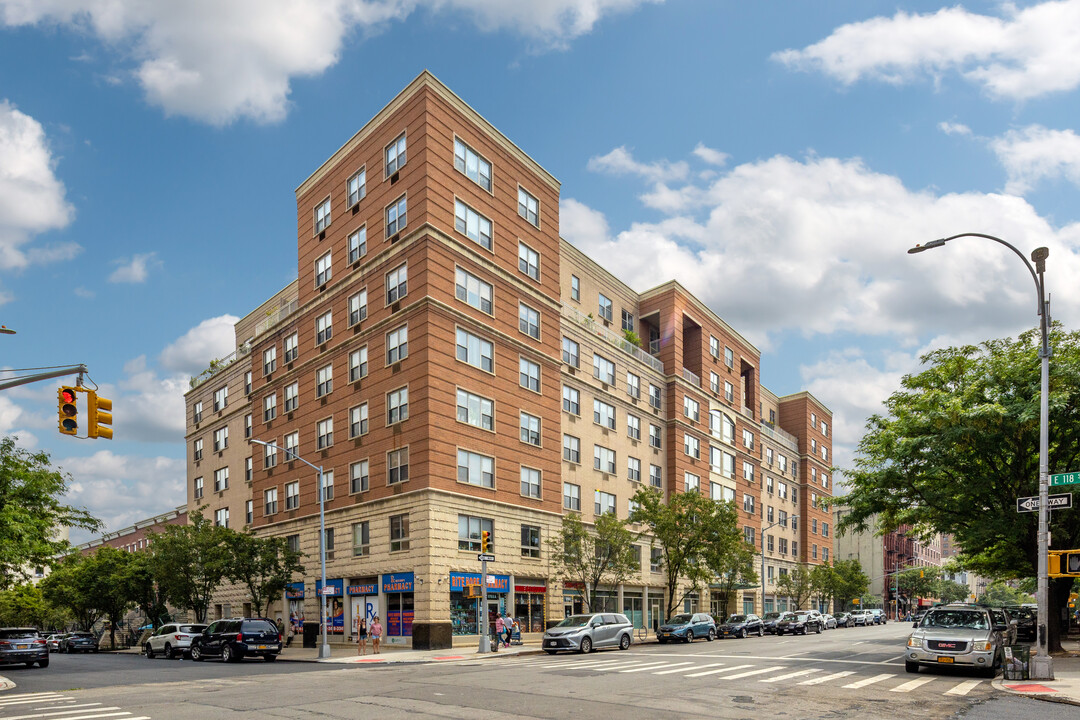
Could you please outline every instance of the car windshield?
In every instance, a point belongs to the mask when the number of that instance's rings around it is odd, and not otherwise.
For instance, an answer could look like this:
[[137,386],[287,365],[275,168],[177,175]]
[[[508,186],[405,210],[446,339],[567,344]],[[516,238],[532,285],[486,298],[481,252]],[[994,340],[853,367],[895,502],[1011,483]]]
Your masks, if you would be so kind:
[[746,621],[746,615],[741,615],[734,614],[728,617],[728,623],[741,623]]
[[800,615],[795,615],[788,619],[798,622],[806,622],[809,616],[804,614],[798,614]]
[[792,613],[784,613],[780,618],[781,621],[787,621],[794,620],[796,616]]
[[556,625],[555,627],[583,627],[588,625],[593,616],[589,615],[573,615],[566,618]]
[[765,613],[767,614],[764,617],[765,620],[769,620],[776,619],[780,617],[780,613],[776,612]]
[[687,624],[692,621],[692,615],[688,614],[678,614],[680,615],[673,616],[668,622],[673,625]]
[[989,629],[987,615],[982,612],[970,610],[939,610],[927,614],[921,623],[921,627],[961,628],[966,629],[985,630]]
[[0,631],[0,639],[34,638],[35,638],[39,635],[35,629],[4,629]]

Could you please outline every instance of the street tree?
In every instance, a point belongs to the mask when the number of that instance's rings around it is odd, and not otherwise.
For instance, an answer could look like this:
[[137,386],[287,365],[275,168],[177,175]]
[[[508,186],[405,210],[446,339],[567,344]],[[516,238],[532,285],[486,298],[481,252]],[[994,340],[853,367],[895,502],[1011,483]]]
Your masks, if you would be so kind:
[[806,564],[802,563],[792,568],[789,572],[779,575],[776,585],[777,595],[789,597],[793,600],[796,609],[808,609],[809,602],[814,593],[811,571]]
[[838,581],[837,575],[832,565],[828,563],[824,563],[810,568],[810,575],[811,595],[818,599],[819,604],[824,604],[835,595]]
[[48,454],[43,452],[33,453],[16,445],[16,437],[0,437],[0,588],[8,588],[21,581],[27,568],[47,566],[70,546],[57,532],[64,527],[96,531],[102,526],[90,513],[63,503],[70,477],[52,466]]
[[706,554],[707,567],[714,575],[712,586],[720,604],[723,613],[727,613],[731,602],[735,598],[737,589],[756,586],[759,580],[755,567],[755,562],[758,556],[754,547],[745,542],[744,536],[733,524],[727,531],[726,541],[713,544]]
[[887,578],[889,585],[906,595],[909,599],[916,598],[935,598],[940,577],[936,568],[930,567],[923,568],[917,567],[903,569],[891,575]]
[[140,552],[132,554],[133,559],[127,569],[123,579],[134,602],[148,623],[152,625],[155,629],[168,620],[167,597],[163,586],[157,582],[153,574],[153,558],[149,552]]
[[226,577],[230,580],[246,587],[250,597],[254,614],[259,617],[272,598],[280,596],[292,580],[294,574],[303,572],[304,568],[300,561],[303,554],[290,548],[286,539],[282,537],[259,538],[249,531],[232,533],[229,537],[229,548],[230,555]]
[[1033,597],[1021,591],[1010,586],[1002,581],[997,581],[990,584],[982,595],[978,597],[978,602],[984,604],[996,607],[1011,605],[1018,605],[1035,602]]
[[614,587],[627,580],[640,570],[639,557],[635,554],[634,543],[637,538],[614,514],[607,513],[597,516],[591,529],[587,527],[574,512],[563,516],[561,529],[553,544],[552,559],[557,574],[562,580],[574,583],[582,589],[584,603],[592,613],[600,609],[596,604],[598,589],[602,586]]
[[197,622],[204,624],[213,592],[229,574],[229,540],[235,531],[213,525],[200,510],[189,513],[188,525],[168,525],[161,534],[152,534],[150,568],[170,604],[193,611]]
[[[718,554],[735,549],[732,544],[733,529],[737,528],[738,516],[733,503],[715,501],[696,491],[674,493],[666,500],[658,489],[643,486],[633,495],[634,510],[630,515],[629,522],[643,525],[654,546],[660,547],[667,594],[667,607],[670,614],[688,594],[706,586],[716,576],[709,561]],[[684,590],[679,595],[680,582]]]
[[115,633],[125,614],[136,605],[132,587],[128,581],[131,566],[136,558],[133,553],[102,545],[93,553],[86,557],[83,571],[93,576],[95,589],[94,598],[98,609],[108,621],[110,647],[116,648]]
[[945,578],[941,578],[938,582],[935,593],[940,602],[945,603],[961,602],[968,599],[970,591],[967,585]]
[[31,583],[25,583],[0,592],[0,626],[33,626],[41,628],[63,628],[68,618],[65,613],[45,600],[40,587]]
[[[1012,338],[936,350],[922,356],[922,370],[902,378],[900,388],[885,401],[885,411],[869,419],[852,469],[844,471],[849,492],[836,502],[851,507],[837,528],[887,532],[909,524],[925,535],[951,533],[962,550],[961,561],[971,571],[997,579],[1034,577],[1038,566],[1037,513],[1017,513],[1016,498],[1038,494],[1040,393],[1039,332],[1032,330]],[[1080,402],[1080,335],[1054,326],[1051,335],[1048,460],[1050,472],[1076,471],[1080,451],[1080,423],[1075,422]],[[1049,599],[1049,651],[1060,651],[1060,609],[1065,606],[1072,580],[1051,580]],[[1080,547],[1080,512],[1054,512],[1049,519],[1055,547]]]
[[870,580],[858,560],[854,559],[834,561],[832,569],[834,608],[845,609],[850,606],[855,598],[859,598],[865,594],[869,588]]
[[78,553],[71,553],[63,558],[40,583],[44,600],[69,612],[75,623],[77,629],[90,631],[94,625],[104,614],[97,596],[101,590],[100,581],[91,568],[88,558]]

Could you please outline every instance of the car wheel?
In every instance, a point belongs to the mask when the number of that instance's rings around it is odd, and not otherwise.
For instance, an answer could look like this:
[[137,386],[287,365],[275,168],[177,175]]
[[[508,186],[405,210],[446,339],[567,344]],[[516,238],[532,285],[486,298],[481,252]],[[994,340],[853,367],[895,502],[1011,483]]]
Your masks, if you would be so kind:
[[745,639],[747,635],[746,629],[742,628],[739,632],[738,637],[741,639]]
[[174,653],[171,644],[166,643],[164,650],[164,657],[170,660],[174,658]]
[[665,644],[669,641],[665,638],[658,638],[659,645],[660,644]]
[[268,654],[264,656],[264,661],[267,662],[272,662],[276,661],[277,657],[277,655],[273,654]]
[[816,632],[817,634],[821,634],[822,632],[822,625],[820,624],[818,624],[816,628]]
[[145,654],[148,659],[154,659],[154,650],[148,642],[145,646]]
[[688,630],[683,640],[687,643],[692,643],[694,639],[694,635],[692,630]]
[[201,662],[203,659],[203,655],[200,646],[196,645],[192,645],[190,649],[190,655],[192,660],[196,662]]
[[715,639],[716,635],[716,634],[714,630],[710,628],[706,637],[707,642],[711,642]]
[[919,665],[917,662],[905,661],[905,668],[906,672],[911,673],[919,673]]
[[36,661],[25,662],[26,667],[31,668],[34,666]]
[[764,633],[764,629],[761,627],[759,627],[758,630],[758,637],[763,637]]
[[584,637],[581,641],[579,647],[579,652],[583,654],[587,654],[591,652],[592,648],[592,640],[588,637]]
[[628,650],[631,644],[631,639],[629,635],[625,634],[620,638],[619,650]]
[[554,655],[558,652],[556,650],[546,649],[545,648],[545,652],[550,655]]
[[783,636],[784,634],[785,633],[781,630],[776,630],[775,633],[778,636]]
[[38,663],[39,667],[43,668],[47,668],[49,665],[50,660],[47,659],[38,661]]
[[222,649],[222,661],[228,663],[235,662],[237,658],[235,652],[230,645],[226,644]]

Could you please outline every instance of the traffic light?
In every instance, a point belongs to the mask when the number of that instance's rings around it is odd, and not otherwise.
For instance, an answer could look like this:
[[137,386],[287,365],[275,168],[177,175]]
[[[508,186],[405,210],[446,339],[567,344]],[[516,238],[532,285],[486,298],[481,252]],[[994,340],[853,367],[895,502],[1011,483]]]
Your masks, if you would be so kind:
[[919,576],[920,578],[924,578],[925,575],[924,570],[920,570],[919,572]]
[[113,433],[111,426],[113,418],[111,413],[112,407],[112,400],[98,396],[95,391],[87,391],[87,403],[88,437],[93,438],[99,438],[112,439]]
[[64,386],[58,389],[58,427],[60,433],[73,436],[77,435],[78,428],[77,387]]
[[490,538],[491,532],[486,530],[482,531],[481,544],[481,553],[488,553],[490,549]]
[[1050,551],[1048,558],[1048,575],[1052,577],[1080,577],[1080,550],[1068,550],[1066,551]]

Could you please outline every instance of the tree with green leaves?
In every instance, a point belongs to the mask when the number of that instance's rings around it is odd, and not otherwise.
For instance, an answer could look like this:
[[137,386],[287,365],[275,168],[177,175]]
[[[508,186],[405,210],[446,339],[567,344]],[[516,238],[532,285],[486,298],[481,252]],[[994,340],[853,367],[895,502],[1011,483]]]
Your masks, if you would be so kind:
[[[885,412],[869,418],[853,468],[844,472],[849,493],[836,501],[852,508],[836,529],[873,530],[881,534],[908,524],[924,537],[943,532],[954,535],[965,568],[984,576],[1002,578],[1034,577],[1038,566],[1037,513],[1016,513],[1016,498],[1038,494],[1040,393],[1039,332],[1032,330],[1013,338],[937,350],[922,356],[922,371],[903,377],[900,388],[885,401]],[[1080,446],[1080,334],[1063,332],[1056,324],[1051,334],[1049,413],[1049,467],[1051,473],[1077,470]],[[1060,609],[1066,605],[1072,581],[1050,579],[1048,649],[1060,651]],[[1050,525],[1056,547],[1080,547],[1080,512],[1053,512]]]
[[129,589],[131,598],[149,624],[156,628],[168,621],[169,616],[165,590],[154,578],[152,568],[153,558],[149,552],[133,553],[133,559],[124,576],[123,581]]
[[940,578],[935,589],[935,594],[941,603],[946,603],[961,602],[969,599],[970,591],[968,585],[956,582],[947,578]]
[[115,632],[125,614],[135,606],[135,599],[132,586],[128,581],[131,567],[135,560],[135,554],[107,546],[101,546],[85,559],[86,565],[85,572],[92,574],[97,580],[96,584],[95,600],[98,608],[108,621],[110,647],[116,648]]
[[40,585],[45,601],[68,610],[74,621],[77,629],[90,631],[94,625],[104,614],[98,599],[98,594],[102,591],[101,580],[94,572],[87,556],[72,552],[54,566],[53,571],[41,581]]
[[230,538],[236,531],[216,526],[198,510],[190,513],[187,525],[168,525],[161,534],[152,534],[150,568],[155,579],[172,605],[192,611],[198,623],[205,623],[212,594],[228,575],[230,564]]
[[870,582],[869,576],[864,572],[860,563],[857,559],[833,561],[832,570],[832,594],[834,601],[834,609],[845,610],[852,605],[853,600],[862,596],[867,592]]
[[16,445],[16,437],[0,437],[0,588],[8,588],[19,583],[28,568],[50,566],[55,558],[71,546],[60,537],[59,529],[66,527],[97,531],[102,524],[87,512],[62,503],[71,477],[52,467],[48,454],[43,452],[33,453]]
[[808,610],[809,602],[814,593],[814,588],[811,571],[806,563],[800,563],[786,573],[780,574],[776,584],[776,593],[781,596],[785,596],[794,601],[795,609]]
[[737,533],[738,515],[732,502],[716,502],[697,491],[674,493],[665,501],[663,494],[655,488],[641,487],[632,498],[635,508],[630,517],[630,522],[643,524],[653,545],[660,547],[667,592],[667,607],[670,614],[689,593],[700,590],[713,580],[716,574],[709,564],[721,553],[734,551],[733,538]]
[[[738,589],[756,586],[759,580],[755,567],[758,554],[754,547],[745,542],[745,536],[733,525],[726,528],[723,540],[712,544],[706,553],[707,566],[714,576],[711,585],[714,592],[724,613],[728,612]],[[717,620],[722,621],[726,618],[722,617]]]
[[984,593],[978,598],[978,602],[987,605],[997,607],[1009,605],[1019,605],[1036,602],[1032,596],[1010,586],[1001,580],[989,585]]
[[45,629],[51,628],[57,629],[65,627],[67,617],[63,610],[55,607],[46,601],[40,588],[32,583],[25,583],[0,592],[0,626],[33,626]]
[[937,568],[929,567],[908,567],[893,573],[887,577],[888,587],[893,588],[906,595],[909,599],[920,598],[936,598],[936,591],[940,577]]
[[811,593],[812,597],[816,598],[820,605],[826,605],[829,601],[836,593],[836,588],[838,579],[835,571],[831,564],[827,563],[814,566],[810,570],[810,577]]
[[593,612],[599,609],[596,603],[598,589],[602,586],[614,587],[626,581],[640,570],[640,557],[636,554],[634,543],[638,536],[612,513],[599,514],[591,528],[587,527],[574,512],[563,516],[561,529],[553,544],[551,556],[557,575],[564,581],[572,582],[581,587],[585,605]]
[[282,537],[261,538],[247,531],[230,534],[228,547],[231,557],[228,562],[227,579],[245,586],[250,596],[254,615],[260,617],[272,598],[280,596],[292,580],[294,574],[303,572],[304,568],[300,561],[303,554],[290,548],[286,539]]

